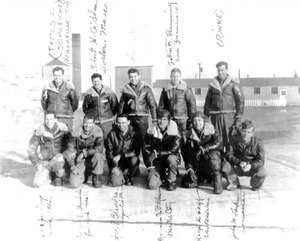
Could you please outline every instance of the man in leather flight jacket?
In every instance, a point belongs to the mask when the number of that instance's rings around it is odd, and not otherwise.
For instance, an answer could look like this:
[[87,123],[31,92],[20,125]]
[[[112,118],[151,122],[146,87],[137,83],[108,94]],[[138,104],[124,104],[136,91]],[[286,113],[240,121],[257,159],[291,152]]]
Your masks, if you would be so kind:
[[71,82],[63,80],[64,69],[60,67],[54,67],[53,72],[54,80],[47,84],[44,88],[42,92],[41,104],[44,111],[47,112],[51,111],[55,113],[58,121],[65,123],[68,127],[70,131],[72,131],[73,121],[73,113],[77,110],[78,106],[78,99],[76,91],[74,86]]
[[213,79],[209,86],[205,101],[204,108],[204,113],[207,117],[211,117],[211,121],[214,126],[219,134],[222,138],[224,147],[228,146],[229,140],[231,135],[230,130],[234,129],[236,131],[240,130],[241,121],[241,117],[244,111],[244,102],[245,100],[243,92],[238,79],[235,79],[228,75],[228,64],[225,62],[219,62],[216,66],[218,70],[218,76]]
[[133,178],[139,174],[139,165],[140,161],[139,158],[140,150],[142,145],[142,141],[139,134],[130,124],[130,120],[126,114],[120,114],[117,118],[117,124],[113,128],[108,134],[105,143],[106,156],[109,169],[111,176],[111,181],[114,186],[119,186],[124,183],[117,181],[118,177],[114,175],[114,171],[117,167],[125,179],[125,185],[133,185]]
[[118,114],[127,114],[129,117],[132,126],[137,129],[141,133],[141,138],[145,138],[144,137],[148,128],[149,110],[152,118],[152,122],[157,122],[156,118],[157,106],[155,98],[151,88],[145,83],[140,80],[139,70],[132,68],[128,70],[128,73],[130,83],[126,84],[122,90],[119,105]]
[[[222,141],[212,124],[209,121],[205,120],[205,117],[199,113],[196,114],[192,121],[192,128],[188,131],[187,136],[187,141],[185,147],[187,157],[185,161],[185,165],[187,172],[183,178],[182,183],[184,187],[195,187],[206,180],[210,181],[211,179],[213,180],[214,192],[216,194],[221,194],[223,190],[222,186],[221,173],[221,161]],[[188,181],[192,180],[193,182]]]
[[144,161],[147,168],[148,168],[148,172],[147,176],[148,180],[148,185],[150,189],[156,189],[163,183],[167,184],[167,190],[172,191],[176,189],[176,180],[178,172],[178,166],[180,163],[180,153],[179,153],[181,142],[181,138],[176,124],[171,118],[170,113],[166,110],[158,110],[158,126],[153,126],[148,130],[144,140],[143,152],[145,153],[145,157]]

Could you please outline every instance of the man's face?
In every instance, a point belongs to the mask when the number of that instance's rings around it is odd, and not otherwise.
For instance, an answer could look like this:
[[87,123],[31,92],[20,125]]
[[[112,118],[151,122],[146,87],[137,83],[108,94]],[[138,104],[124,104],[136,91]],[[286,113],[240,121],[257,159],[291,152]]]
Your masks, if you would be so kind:
[[130,83],[134,85],[137,85],[140,79],[140,75],[139,74],[135,72],[136,73],[131,73],[127,76],[129,76]]
[[158,125],[160,129],[164,131],[167,127],[169,123],[169,119],[166,117],[160,117],[162,118],[158,118]]
[[58,84],[60,84],[63,80],[63,74],[61,70],[57,70],[59,71],[54,71],[53,75],[55,83]]
[[179,83],[181,79],[181,74],[178,72],[172,72],[170,76],[171,80],[171,84],[174,86],[177,86]]
[[85,118],[83,121],[83,129],[87,132],[89,132],[94,125],[94,121],[93,119],[89,119]]
[[199,117],[195,117],[193,120],[193,128],[198,131],[201,131],[202,130],[204,125],[204,121],[203,118]]
[[54,115],[55,114],[47,114],[45,117],[45,125],[50,129],[52,129],[56,121],[56,119]]
[[249,143],[254,134],[254,127],[252,127],[248,129],[242,129],[241,132],[242,139],[244,143]]
[[227,70],[225,65],[222,65],[217,68],[218,73],[218,77],[222,80],[225,80],[228,74],[227,75],[228,71],[228,68]]
[[120,131],[124,133],[125,132],[127,131],[129,126],[130,122],[126,117],[119,117],[117,120],[118,128],[119,126]]
[[94,86],[97,90],[101,89],[102,85],[102,79],[101,81],[100,77],[96,77],[98,78],[93,78],[92,80],[93,88]]

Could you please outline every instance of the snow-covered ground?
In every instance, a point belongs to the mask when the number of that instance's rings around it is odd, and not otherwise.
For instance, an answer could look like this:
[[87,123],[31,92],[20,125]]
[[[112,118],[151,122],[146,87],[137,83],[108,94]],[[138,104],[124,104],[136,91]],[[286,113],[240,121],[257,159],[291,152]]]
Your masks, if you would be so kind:
[[[32,188],[32,180],[34,169],[26,155],[26,150],[32,130],[44,120],[38,101],[29,101],[27,96],[23,96],[24,90],[19,92],[11,90],[17,86],[9,86],[9,92],[2,91],[1,105],[0,186],[1,193],[0,204],[0,240],[40,240],[44,239],[61,240],[189,240],[299,240],[300,226],[298,219],[300,215],[299,198],[300,151],[299,147],[300,121],[300,107],[278,108],[247,108],[243,117],[252,119],[256,126],[257,134],[264,140],[266,152],[266,166],[268,173],[268,177],[262,190],[256,192],[250,191],[248,178],[241,178],[242,189],[231,192],[226,191],[221,195],[212,195],[212,187],[206,186],[196,189],[184,189],[180,187],[180,177],[177,190],[173,192],[169,192],[164,189],[154,190],[147,190],[144,177],[145,167],[141,166],[142,173],[134,186],[130,187],[125,186],[116,188],[110,187],[106,179],[105,185],[100,189],[94,189],[90,183],[77,189],[70,189],[67,184],[62,187],[47,186],[41,189]],[[75,116],[75,130],[81,124],[82,112],[78,110]]]

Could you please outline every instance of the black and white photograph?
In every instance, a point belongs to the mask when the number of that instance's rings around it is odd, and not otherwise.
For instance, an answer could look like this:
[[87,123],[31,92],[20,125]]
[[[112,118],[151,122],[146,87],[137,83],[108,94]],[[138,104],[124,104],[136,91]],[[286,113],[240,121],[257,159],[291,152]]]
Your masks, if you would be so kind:
[[296,0],[184,0],[1,0],[0,5],[0,127],[0,214],[0,240],[125,240],[165,241],[169,240],[214,241],[282,240],[297,241],[300,236],[300,188],[300,38],[300,2]]

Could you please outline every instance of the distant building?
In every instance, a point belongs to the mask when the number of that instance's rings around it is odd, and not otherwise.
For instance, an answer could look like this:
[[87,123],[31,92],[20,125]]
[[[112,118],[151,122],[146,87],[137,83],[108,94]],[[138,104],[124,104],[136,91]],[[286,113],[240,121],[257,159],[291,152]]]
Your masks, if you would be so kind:
[[64,79],[66,80],[70,80],[70,67],[65,64],[65,63],[58,59],[54,59],[52,60],[42,67],[42,78],[45,79],[51,79],[53,78],[53,74],[52,72],[53,68],[58,67],[58,66],[63,68],[64,70]]
[[[246,101],[246,106],[277,106],[296,105],[300,105],[300,77],[285,77],[281,78],[277,77],[271,78],[241,78],[240,82],[244,92]],[[206,94],[208,89],[208,85],[212,79],[184,79],[193,90],[197,101],[197,106],[203,106],[205,101]],[[168,79],[158,79],[153,85],[156,94],[156,98],[159,98],[160,93],[162,89],[170,80]]]
[[140,80],[146,83],[151,87],[152,87],[153,79],[153,73],[152,75],[153,70],[153,66],[116,66],[115,69],[115,92],[118,97],[120,97],[122,88],[128,83],[129,83],[129,80],[127,72],[130,68],[135,68],[139,70],[140,76]]

